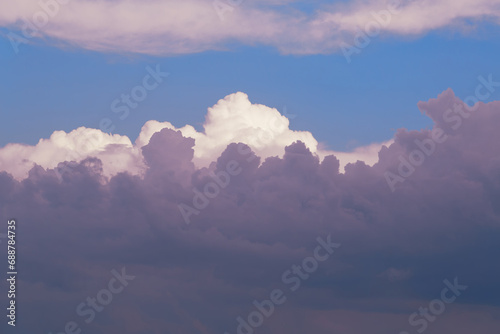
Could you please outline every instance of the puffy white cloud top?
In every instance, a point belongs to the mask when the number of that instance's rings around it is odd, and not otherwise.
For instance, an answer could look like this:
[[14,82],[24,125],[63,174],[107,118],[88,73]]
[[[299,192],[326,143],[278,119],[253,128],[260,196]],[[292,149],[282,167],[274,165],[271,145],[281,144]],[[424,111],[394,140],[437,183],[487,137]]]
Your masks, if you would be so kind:
[[339,158],[342,170],[346,164],[360,160],[372,165],[378,161],[378,153],[382,145],[389,145],[392,141],[358,148],[351,152],[338,152],[322,149],[318,142],[309,131],[297,131],[289,129],[289,120],[276,109],[258,104],[252,104],[246,94],[239,92],[227,96],[212,107],[208,109],[203,132],[198,132],[191,124],[178,129],[170,123],[153,120],[146,122],[134,144],[127,136],[105,133],[100,130],[82,127],[67,133],[63,131],[56,131],[47,139],[40,139],[37,145],[10,144],[0,149],[0,170],[10,172],[17,180],[27,177],[30,169],[36,164],[46,168],[55,168],[60,162],[69,161],[79,162],[89,157],[98,157],[103,163],[104,175],[109,176],[126,171],[132,174],[142,175],[145,168],[141,148],[148,144],[153,134],[165,128],[181,131],[182,135],[195,139],[193,163],[199,167],[204,167],[216,160],[230,143],[244,143],[251,147],[256,154],[264,159],[273,156],[282,157],[286,146],[298,141],[303,142],[310,151],[321,158],[333,154]]

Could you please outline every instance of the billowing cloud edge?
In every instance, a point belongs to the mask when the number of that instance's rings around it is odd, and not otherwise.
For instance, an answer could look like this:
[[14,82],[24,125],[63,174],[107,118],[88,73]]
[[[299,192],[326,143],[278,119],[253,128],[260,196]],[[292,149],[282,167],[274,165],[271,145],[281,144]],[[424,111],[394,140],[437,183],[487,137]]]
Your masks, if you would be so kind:
[[289,119],[280,113],[277,109],[258,104],[252,104],[246,94],[239,92],[227,96],[208,109],[203,131],[199,132],[190,124],[178,129],[170,123],[152,120],[145,123],[134,143],[127,136],[106,133],[99,129],[81,127],[70,132],[56,131],[47,139],[42,139],[34,146],[12,143],[0,149],[0,171],[6,171],[18,179],[26,178],[35,164],[44,168],[55,168],[63,161],[80,162],[90,157],[96,157],[102,161],[104,175],[110,177],[121,172],[127,172],[133,175],[143,175],[146,169],[142,148],[147,145],[154,134],[165,128],[181,132],[184,137],[193,138],[195,142],[193,164],[199,168],[208,166],[217,159],[230,143],[245,143],[262,159],[274,156],[282,157],[286,147],[297,141],[303,142],[310,151],[322,160],[329,155],[335,155],[340,160],[341,172],[348,163],[354,163],[359,160],[371,165],[378,161],[378,153],[381,147],[392,142],[376,143],[363,147],[359,147],[350,152],[337,152],[321,148],[321,146],[309,131],[297,131],[289,129]]

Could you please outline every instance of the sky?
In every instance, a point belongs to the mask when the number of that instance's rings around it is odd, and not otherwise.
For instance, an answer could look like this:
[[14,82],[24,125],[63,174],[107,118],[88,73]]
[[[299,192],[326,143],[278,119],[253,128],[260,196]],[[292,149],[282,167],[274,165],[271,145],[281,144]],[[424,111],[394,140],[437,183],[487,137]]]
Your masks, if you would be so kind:
[[[15,219],[19,236],[19,266],[16,326],[3,321],[5,333],[198,333],[207,334],[300,333],[385,334],[497,332],[500,327],[498,248],[500,233],[500,171],[498,127],[500,123],[500,0],[361,0],[357,1],[231,0],[22,0],[2,5],[0,16],[0,219],[6,223]],[[6,258],[7,223],[0,228],[1,257]],[[10,300],[3,296],[0,305],[5,310]]]

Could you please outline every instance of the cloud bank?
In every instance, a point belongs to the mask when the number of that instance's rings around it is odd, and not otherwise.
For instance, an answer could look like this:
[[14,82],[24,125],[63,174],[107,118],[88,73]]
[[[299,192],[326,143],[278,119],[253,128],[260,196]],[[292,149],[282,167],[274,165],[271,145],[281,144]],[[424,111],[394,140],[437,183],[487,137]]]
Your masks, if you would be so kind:
[[[458,31],[470,31],[473,25],[483,22],[498,24],[500,15],[499,0],[370,0],[347,2],[297,1],[289,0],[259,1],[201,0],[150,0],[146,1],[132,0],[97,1],[39,0],[20,0],[3,5],[0,15],[0,26],[13,31],[5,34],[17,48],[22,44],[40,39],[60,46],[71,46],[104,52],[135,53],[158,55],[186,54],[211,50],[225,50],[235,43],[246,45],[262,45],[275,47],[283,53],[300,54],[330,53],[340,51],[344,44],[353,45],[360,32],[401,36],[413,36],[444,28],[449,28]],[[306,11],[298,8],[311,7]]]
[[[23,310],[16,330],[23,332],[61,332],[68,321],[75,321],[84,331],[98,334],[131,333],[237,333],[238,319],[256,310],[253,301],[267,300],[274,289],[282,289],[288,297],[255,332],[264,333],[415,333],[424,327],[427,334],[447,333],[496,332],[500,327],[500,271],[496,263],[500,253],[500,148],[499,143],[500,102],[480,103],[458,129],[445,119],[455,105],[464,105],[449,89],[436,99],[419,103],[420,107],[448,137],[393,193],[384,178],[387,171],[397,172],[400,156],[407,156],[417,148],[415,141],[431,139],[432,130],[413,131],[399,130],[392,144],[380,150],[378,162],[372,166],[359,162],[347,165],[344,174],[339,173],[339,160],[331,155],[320,160],[304,142],[298,141],[286,146],[283,156],[263,159],[244,144],[233,143],[224,148],[215,162],[206,167],[195,167],[196,140],[184,134],[187,130],[164,128],[156,133],[143,131],[141,154],[144,158],[144,176],[121,172],[108,179],[103,176],[103,161],[92,156],[71,167],[59,180],[54,169],[35,166],[21,182],[4,172],[0,173],[0,210],[3,219],[15,217],[18,221],[19,259],[19,303]],[[136,278],[87,324],[76,312],[77,305],[106,288],[114,269],[123,268]],[[178,206],[193,203],[193,198],[234,162],[238,168],[226,186],[220,186],[218,194],[186,224]],[[286,271],[313,255],[320,239],[330,236],[340,247],[304,279]],[[443,281],[455,282],[468,287],[437,316],[429,314],[429,319],[418,313],[421,307],[432,310],[446,285]],[[246,101],[240,93],[219,102],[211,111],[222,108],[230,119],[230,100]],[[121,148],[133,145],[122,137],[103,137]],[[292,294],[290,287],[301,284]],[[1,246],[1,257],[7,249]],[[450,289],[443,296],[450,298]],[[213,121],[208,115],[206,125]]]

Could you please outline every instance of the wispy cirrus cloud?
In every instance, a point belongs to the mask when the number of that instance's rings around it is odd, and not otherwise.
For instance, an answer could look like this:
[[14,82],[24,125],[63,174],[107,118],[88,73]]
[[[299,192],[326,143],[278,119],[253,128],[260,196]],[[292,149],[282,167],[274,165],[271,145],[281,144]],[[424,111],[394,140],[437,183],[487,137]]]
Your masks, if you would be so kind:
[[[435,1],[421,0],[382,0],[324,3],[320,1],[309,2],[303,1],[245,1],[225,13],[222,22],[212,1],[198,0],[175,1],[171,0],[160,1],[156,0],[143,1],[129,0],[103,1],[23,0],[2,5],[0,16],[0,26],[14,31],[18,37],[6,35],[16,44],[32,41],[35,36],[55,43],[104,52],[135,53],[158,55],[184,54],[212,50],[225,50],[235,43],[247,45],[265,45],[274,47],[284,53],[301,54],[329,53],[339,51],[343,43],[349,43],[377,13],[384,16],[384,11],[392,10],[398,15],[391,15],[389,24],[380,24],[381,33],[397,35],[415,35],[442,28],[461,29],[472,21],[498,23],[500,16],[499,0],[477,0],[439,0]],[[314,9],[306,11],[298,10],[304,2]],[[48,13],[46,22],[41,18],[40,11]]]

